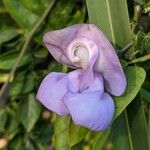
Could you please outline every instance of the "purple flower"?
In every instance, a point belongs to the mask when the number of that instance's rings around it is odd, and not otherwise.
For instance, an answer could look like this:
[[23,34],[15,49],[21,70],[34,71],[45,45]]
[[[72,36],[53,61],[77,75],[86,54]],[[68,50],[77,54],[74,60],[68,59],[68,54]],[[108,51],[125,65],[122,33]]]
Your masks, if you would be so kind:
[[42,82],[40,86],[37,94],[37,98],[44,106],[62,116],[70,114],[73,120],[77,125],[81,125],[95,131],[105,130],[110,124],[113,117],[114,111],[114,103],[111,97],[108,93],[116,96],[120,96],[125,91],[126,85],[126,79],[118,58],[116,53],[109,41],[106,37],[95,25],[89,24],[79,24],[60,30],[49,32],[45,34],[43,39],[45,44],[49,51],[57,61],[70,67],[77,69],[67,74],[63,73],[57,73],[55,72],[48,74]]

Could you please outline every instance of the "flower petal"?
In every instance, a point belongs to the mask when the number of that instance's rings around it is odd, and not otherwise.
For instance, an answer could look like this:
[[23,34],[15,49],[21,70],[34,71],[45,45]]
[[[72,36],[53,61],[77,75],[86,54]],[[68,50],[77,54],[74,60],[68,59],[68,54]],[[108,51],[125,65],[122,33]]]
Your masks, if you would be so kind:
[[82,71],[81,69],[77,69],[77,70],[71,72],[67,74],[68,86],[68,88],[70,91],[78,93],[80,88],[80,84],[81,82],[80,78]]
[[[124,73],[117,55],[115,50],[112,46],[108,39],[99,28],[98,29],[95,25],[91,25],[90,27],[93,34],[93,37],[93,39],[98,46],[99,48],[100,54],[95,65],[95,69],[94,70],[98,72],[103,74],[105,85],[106,88],[109,93],[113,95],[118,96],[122,95],[126,89],[127,81],[126,83],[126,78]],[[95,35],[99,36],[97,37],[99,38],[94,38],[97,36],[94,36]]]
[[104,92],[104,85],[102,75],[94,73],[94,80],[91,82],[86,90],[84,90],[84,93],[95,91],[99,91],[99,92],[101,96]]
[[114,103],[111,97],[107,94],[106,93],[102,96],[101,96],[99,91],[95,91],[97,92],[83,93],[78,93],[80,94],[72,93],[67,93],[63,100],[67,107],[70,112],[70,113],[75,124],[80,125],[95,131],[99,131],[104,130],[108,128],[112,120],[114,113]]
[[44,44],[45,44],[49,51],[55,59],[59,62],[74,68],[75,67],[73,63],[67,58],[66,50],[71,41],[75,38],[75,34],[76,32],[80,27],[81,26],[76,27],[78,26],[73,26],[59,30],[47,32],[44,36],[43,39]]
[[37,95],[37,99],[47,108],[52,111],[55,112],[60,115],[65,115],[69,114],[69,112],[67,108],[62,100],[67,92],[67,80],[64,73],[58,73],[55,72],[48,74],[44,79],[41,84],[38,91]]
[[102,94],[104,91],[103,79],[101,75],[99,74],[94,73],[94,74],[91,75],[91,74],[87,77],[88,79],[86,81],[86,86],[87,84],[86,88],[81,91],[80,88],[83,83],[83,81],[82,77],[84,77],[83,75],[83,71],[82,69],[78,69],[76,70],[71,72],[67,74],[68,86],[68,90],[72,91],[70,92],[74,92],[76,93],[84,91],[85,92],[98,91]]

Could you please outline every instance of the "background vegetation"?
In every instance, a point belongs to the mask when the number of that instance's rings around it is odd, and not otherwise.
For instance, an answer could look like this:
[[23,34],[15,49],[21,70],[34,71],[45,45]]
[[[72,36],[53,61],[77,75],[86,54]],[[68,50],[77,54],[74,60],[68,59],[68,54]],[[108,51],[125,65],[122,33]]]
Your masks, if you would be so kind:
[[[80,0],[2,0],[0,3],[0,88],[0,149],[9,150],[44,150],[51,149],[52,144],[56,150],[98,150],[102,149],[109,150],[149,150],[150,140],[150,4],[149,0],[117,0],[88,0],[84,1]],[[86,129],[74,125],[69,117],[59,117],[47,110],[36,100],[35,96],[39,85],[42,80],[49,72],[56,71],[67,71],[66,67],[56,62],[44,47],[42,41],[43,34],[48,31],[58,29],[78,23],[89,22],[98,25],[109,38],[116,50],[123,66],[128,80],[128,85],[127,90],[123,96],[114,98],[116,106],[116,111],[113,124],[107,131],[99,133],[94,133]]]

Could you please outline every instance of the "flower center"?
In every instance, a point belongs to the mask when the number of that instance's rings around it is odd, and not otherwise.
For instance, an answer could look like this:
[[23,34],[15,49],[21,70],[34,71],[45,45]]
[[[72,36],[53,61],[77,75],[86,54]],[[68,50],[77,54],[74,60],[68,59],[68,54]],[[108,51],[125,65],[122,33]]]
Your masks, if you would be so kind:
[[88,63],[89,59],[89,51],[87,47],[83,45],[78,45],[80,46],[75,47],[74,54],[75,58],[74,56],[74,63],[79,63],[80,67],[85,68],[86,68],[86,67],[89,62]]
[[75,66],[79,68],[86,69],[89,65],[93,65],[93,64],[96,60],[98,53],[98,49],[96,44],[92,41],[88,39],[84,38],[79,38],[74,40],[73,40],[69,45],[67,49],[67,54],[68,58]]

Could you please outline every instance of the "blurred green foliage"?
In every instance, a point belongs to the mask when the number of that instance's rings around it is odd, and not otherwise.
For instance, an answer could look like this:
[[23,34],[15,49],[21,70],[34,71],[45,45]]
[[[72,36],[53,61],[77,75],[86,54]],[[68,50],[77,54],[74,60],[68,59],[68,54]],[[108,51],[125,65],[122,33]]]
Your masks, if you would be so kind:
[[[36,100],[35,96],[39,85],[41,81],[49,72],[56,71],[62,71],[62,65],[57,63],[50,55],[44,46],[43,47],[42,38],[43,34],[49,30],[59,29],[76,23],[88,22],[86,7],[85,3],[81,0],[56,0],[56,1],[49,14],[37,30],[28,47],[26,54],[22,57],[21,61],[18,65],[15,75],[11,77],[11,81],[4,95],[0,100],[0,149],[7,150],[47,150],[49,146],[54,145],[56,150],[83,150],[91,150],[89,149],[98,150],[101,148],[107,150],[118,149],[119,144],[130,144],[126,137],[128,136],[125,131],[127,131],[128,127],[138,129],[145,128],[147,132],[143,135],[143,140],[148,134],[149,142],[150,140],[150,130],[147,129],[150,125],[150,60],[143,62],[138,62],[133,70],[132,67],[125,68],[128,76],[130,89],[121,97],[115,99],[117,102],[119,98],[120,103],[117,106],[117,119],[113,124],[111,133],[109,137],[110,130],[97,135],[98,134],[90,132],[86,129],[77,127],[67,118],[60,119],[47,110]],[[4,0],[0,2],[0,88],[7,80],[8,74],[13,68],[20,53],[25,40],[30,32],[41,17],[47,7],[52,0]],[[128,64],[132,59],[141,57],[150,54],[150,2],[147,0],[133,0],[135,1],[128,0],[129,13],[130,17],[130,21],[132,28],[133,41],[132,52],[129,53],[125,51],[121,59]],[[145,123],[140,117],[138,122],[129,123],[127,127],[124,113],[120,116],[119,116],[125,108],[133,99],[139,89],[140,89],[140,93],[134,101],[141,101],[137,104],[132,102],[127,109],[127,114],[132,114],[130,110],[139,108],[139,111],[133,113],[143,115],[146,118]],[[132,137],[134,137],[133,144],[136,148],[135,150],[141,149],[139,147],[135,146],[138,140],[134,135],[133,131],[138,133],[138,130],[131,130]],[[145,73],[141,67],[145,69],[147,75],[144,83],[141,89],[140,87],[145,77]],[[133,13],[133,10],[137,5],[142,8]],[[131,115],[130,115],[129,121],[136,119]],[[148,150],[148,146],[144,146],[142,150]],[[136,75],[138,84],[134,81]],[[120,138],[123,134],[125,137]],[[136,13],[138,17],[134,17]],[[122,128],[126,128],[123,132]],[[131,94],[130,90],[134,91]]]

